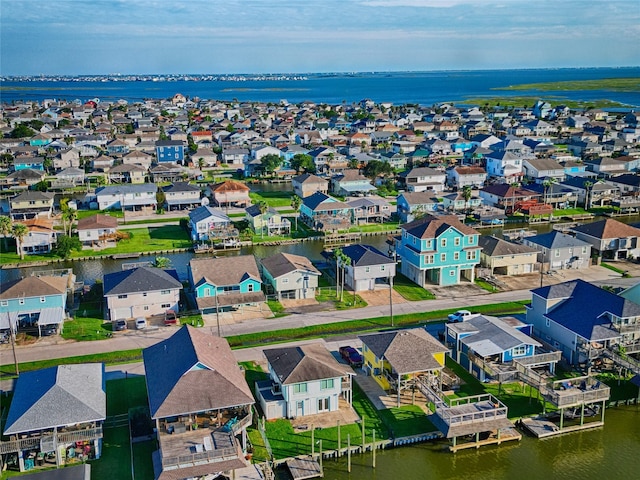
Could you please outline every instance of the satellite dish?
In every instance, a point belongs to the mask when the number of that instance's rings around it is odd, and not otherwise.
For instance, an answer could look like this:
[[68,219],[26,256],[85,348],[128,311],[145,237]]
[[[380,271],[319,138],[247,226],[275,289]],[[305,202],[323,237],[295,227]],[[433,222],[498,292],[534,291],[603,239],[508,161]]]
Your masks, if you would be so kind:
[[208,206],[210,202],[208,198],[206,197],[205,197],[201,199],[201,205],[204,206]]

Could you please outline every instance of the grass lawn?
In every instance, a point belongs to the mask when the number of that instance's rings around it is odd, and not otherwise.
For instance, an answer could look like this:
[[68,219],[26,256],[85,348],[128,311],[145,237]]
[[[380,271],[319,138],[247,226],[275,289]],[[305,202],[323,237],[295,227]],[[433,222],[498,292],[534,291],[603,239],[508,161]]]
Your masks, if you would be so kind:
[[63,331],[62,338],[80,341],[100,340],[108,338],[112,333],[112,326],[111,322],[104,322],[102,318],[80,317],[76,316],[73,320],[65,322]]
[[367,303],[359,296],[355,294],[355,303],[353,293],[346,291],[346,289],[342,297],[342,302],[338,296],[336,296],[336,292],[334,288],[321,288],[316,294],[316,300],[319,302],[323,302],[332,301],[337,310],[341,310],[366,307]]
[[578,207],[576,208],[558,209],[554,209],[553,214],[556,218],[557,217],[576,215],[580,215],[590,213],[585,210],[585,209]]
[[612,271],[620,274],[623,276],[629,276],[627,272],[609,263],[603,262],[601,262],[601,266],[608,269]]
[[398,408],[392,408],[379,411],[378,413],[389,430],[390,436],[394,438],[408,436],[437,431],[437,428],[429,421],[427,416],[419,406],[415,405],[408,405]]
[[283,317],[288,315],[284,310],[284,308],[280,302],[276,300],[267,300],[267,304],[276,318]]
[[201,314],[195,314],[193,315],[183,316],[179,317],[180,324],[182,325],[189,324],[187,325],[197,326],[204,325],[204,322]]
[[154,480],[154,475],[152,458],[152,454],[157,448],[157,444],[156,440],[149,440],[144,442],[138,442],[132,445],[133,451],[134,475],[134,480]]
[[410,280],[405,276],[397,272],[392,283],[394,283],[393,288],[404,298],[409,301],[430,300],[435,299],[435,295]]
[[396,222],[388,222],[390,223],[376,224],[369,224],[351,227],[348,231],[352,233],[365,232],[381,232],[394,231],[399,229],[400,223]]
[[256,204],[262,201],[266,202],[270,207],[289,207],[291,204],[291,197],[295,194],[292,192],[285,192],[275,191],[271,192],[265,191],[259,191],[257,192],[250,192],[249,195],[253,203]]
[[[190,248],[192,243],[188,233],[178,225],[169,225],[165,226],[134,229],[123,229],[122,231],[130,234],[130,238],[119,241],[117,247],[105,249],[99,252],[100,255],[108,255],[124,253],[138,253],[143,252],[167,250],[179,248]],[[72,257],[95,256],[96,252],[89,250],[84,250],[80,252],[73,252]]]
[[483,280],[476,278],[474,281],[476,285],[489,292],[493,293],[497,290],[494,286],[487,282]]

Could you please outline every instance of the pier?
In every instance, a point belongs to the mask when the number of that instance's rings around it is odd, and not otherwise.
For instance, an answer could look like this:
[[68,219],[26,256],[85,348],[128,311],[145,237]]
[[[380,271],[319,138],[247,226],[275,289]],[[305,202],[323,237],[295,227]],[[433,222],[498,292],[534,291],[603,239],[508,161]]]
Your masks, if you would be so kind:
[[318,461],[310,457],[297,457],[289,459],[285,462],[292,476],[293,480],[304,480],[323,476],[322,467]]

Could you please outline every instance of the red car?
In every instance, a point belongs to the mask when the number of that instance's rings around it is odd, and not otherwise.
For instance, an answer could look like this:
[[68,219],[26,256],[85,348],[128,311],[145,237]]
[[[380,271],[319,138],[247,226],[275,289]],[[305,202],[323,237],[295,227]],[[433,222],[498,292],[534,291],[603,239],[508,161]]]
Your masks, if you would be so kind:
[[174,310],[167,310],[165,313],[165,317],[164,322],[165,326],[176,325],[178,324],[178,319],[176,314]]
[[350,346],[344,346],[339,348],[339,352],[341,356],[350,366],[355,367],[361,367],[363,363],[362,357],[358,351],[354,348]]

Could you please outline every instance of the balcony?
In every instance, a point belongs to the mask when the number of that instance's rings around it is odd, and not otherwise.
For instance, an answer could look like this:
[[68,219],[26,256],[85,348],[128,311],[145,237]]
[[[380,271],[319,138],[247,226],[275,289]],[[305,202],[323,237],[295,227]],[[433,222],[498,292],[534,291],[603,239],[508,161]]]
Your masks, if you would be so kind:
[[37,449],[41,449],[41,444],[54,445],[66,445],[77,442],[91,441],[103,437],[103,431],[102,426],[88,428],[70,429],[63,431],[59,431],[56,433],[50,430],[36,433],[26,436],[20,434],[21,439],[16,436],[12,436],[10,440],[0,442],[0,454]]
[[586,376],[584,377],[577,377],[566,380],[561,380],[555,381],[540,389],[541,392],[545,398],[559,408],[573,407],[608,400],[610,396],[610,388],[606,385],[590,377]]

